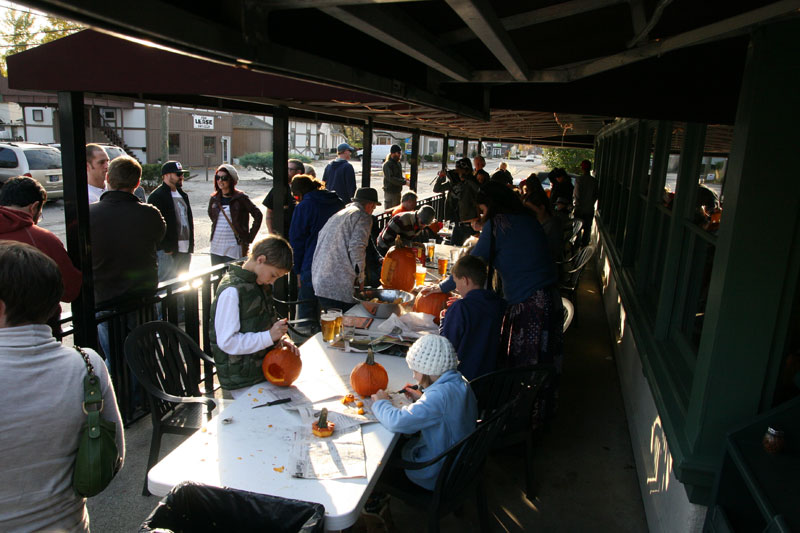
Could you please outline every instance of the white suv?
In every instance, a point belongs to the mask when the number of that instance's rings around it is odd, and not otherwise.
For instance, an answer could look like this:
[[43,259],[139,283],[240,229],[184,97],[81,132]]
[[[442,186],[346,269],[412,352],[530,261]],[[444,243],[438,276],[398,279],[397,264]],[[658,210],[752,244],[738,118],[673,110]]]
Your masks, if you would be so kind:
[[51,146],[41,144],[21,142],[6,142],[0,144],[0,186],[9,178],[17,176],[29,176],[40,182],[47,192],[48,200],[63,198],[63,187],[61,154],[60,150]]

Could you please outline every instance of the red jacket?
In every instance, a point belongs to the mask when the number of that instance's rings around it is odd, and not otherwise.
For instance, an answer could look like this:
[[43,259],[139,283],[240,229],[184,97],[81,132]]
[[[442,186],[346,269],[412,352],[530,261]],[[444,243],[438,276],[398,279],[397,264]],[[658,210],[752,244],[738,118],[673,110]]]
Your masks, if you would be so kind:
[[82,274],[72,263],[63,244],[58,237],[48,230],[34,225],[32,217],[29,213],[5,207],[0,207],[0,240],[10,240],[30,244],[42,251],[56,262],[62,274],[64,289],[61,301],[71,302],[78,296],[82,281]]

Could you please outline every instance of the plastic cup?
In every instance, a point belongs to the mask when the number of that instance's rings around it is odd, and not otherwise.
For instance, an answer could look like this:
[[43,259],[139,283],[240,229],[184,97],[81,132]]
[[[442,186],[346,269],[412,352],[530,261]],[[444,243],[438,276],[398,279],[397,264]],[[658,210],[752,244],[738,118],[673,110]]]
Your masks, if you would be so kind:
[[422,286],[425,282],[425,278],[427,271],[424,266],[417,266],[415,274],[415,281],[417,286]]

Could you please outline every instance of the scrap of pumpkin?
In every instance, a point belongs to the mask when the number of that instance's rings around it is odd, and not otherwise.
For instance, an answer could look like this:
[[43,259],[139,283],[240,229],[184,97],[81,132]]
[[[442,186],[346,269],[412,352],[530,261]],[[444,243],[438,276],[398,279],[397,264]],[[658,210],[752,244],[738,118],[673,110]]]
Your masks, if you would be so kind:
[[279,466],[281,467],[274,467],[273,470],[277,472],[282,473],[283,472],[285,468],[284,466]]

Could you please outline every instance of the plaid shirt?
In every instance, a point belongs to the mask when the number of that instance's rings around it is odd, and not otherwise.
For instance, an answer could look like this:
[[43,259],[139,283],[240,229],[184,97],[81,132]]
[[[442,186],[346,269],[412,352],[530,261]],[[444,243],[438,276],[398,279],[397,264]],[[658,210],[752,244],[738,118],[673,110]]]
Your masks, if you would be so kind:
[[398,236],[406,240],[410,240],[420,233],[424,228],[418,224],[415,210],[398,214],[392,217],[390,221],[386,226],[377,239],[377,246],[379,251],[383,254],[387,253],[389,249],[395,242]]

